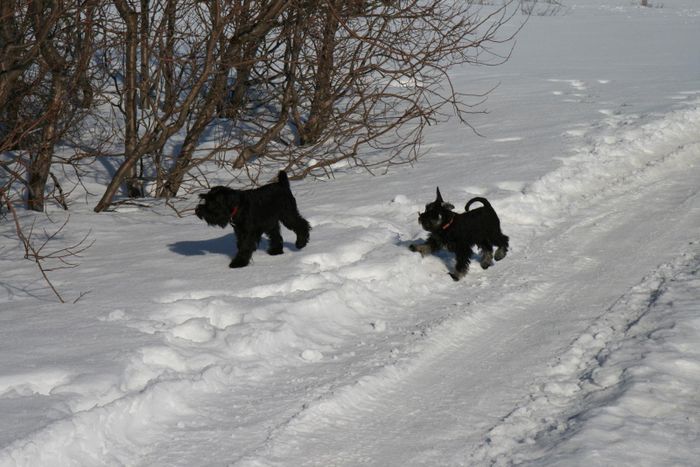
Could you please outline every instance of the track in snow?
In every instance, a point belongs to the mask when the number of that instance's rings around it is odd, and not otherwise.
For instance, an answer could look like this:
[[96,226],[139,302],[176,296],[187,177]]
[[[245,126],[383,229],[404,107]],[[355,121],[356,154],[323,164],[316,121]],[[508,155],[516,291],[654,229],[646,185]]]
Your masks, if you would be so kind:
[[[557,356],[571,354],[602,316],[616,312],[613,304],[629,296],[634,286],[659,265],[698,248],[688,244],[697,225],[699,203],[697,181],[700,177],[700,111],[690,108],[647,123],[610,116],[601,128],[579,133],[579,150],[558,169],[514,195],[493,201],[514,244],[510,256],[486,273],[475,269],[462,283],[451,283],[441,257],[422,259],[404,248],[419,233],[414,219],[419,202],[399,196],[387,204],[364,206],[338,214],[333,206],[319,207],[310,216],[316,236],[308,249],[286,255],[280,273],[279,259],[256,255],[260,282],[249,287],[175,291],[158,296],[149,310],[114,310],[105,318],[161,339],[160,344],[136,348],[119,384],[94,401],[95,388],[62,379],[55,384],[78,393],[73,414],[6,448],[0,456],[27,465],[57,460],[65,464],[103,454],[81,452],[81,443],[103,447],[114,464],[167,465],[220,464],[247,465],[434,465],[449,453],[456,464],[534,458],[528,447],[579,402],[579,396],[547,384],[556,371],[566,383],[579,384],[581,365],[558,365]],[[562,398],[561,404],[529,404],[530,399],[549,402],[552,394]],[[621,315],[622,323],[635,321],[639,309]],[[523,374],[520,368],[540,368],[536,374]],[[339,245],[333,240],[341,235],[352,240]],[[404,433],[425,433],[424,438],[406,437]],[[201,446],[209,446],[203,460]]]
[[[700,252],[695,236],[700,216],[700,144],[696,139],[700,129],[699,112],[676,113],[632,131],[620,132],[610,145],[610,137],[565,163],[564,167],[535,184],[532,193],[496,204],[507,207],[502,217],[511,218],[514,210],[532,205],[531,217],[554,227],[534,228],[531,240],[479,279],[481,285],[442,290],[437,300],[424,302],[426,314],[436,317],[421,327],[425,338],[415,344],[415,355],[408,361],[388,366],[345,387],[333,390],[295,416],[239,465],[376,465],[436,465],[452,452],[454,465],[504,464],[537,456],[536,441],[552,430],[561,430],[573,408],[578,407],[591,390],[583,382],[599,348],[624,337],[624,331],[646,311],[645,302],[653,297],[657,268],[674,269],[662,263],[688,261]],[[537,375],[523,374],[520,368],[541,368]],[[603,332],[596,331],[611,319],[616,324]],[[404,433],[425,433],[424,438],[406,437]],[[557,222],[560,215],[568,221]]]

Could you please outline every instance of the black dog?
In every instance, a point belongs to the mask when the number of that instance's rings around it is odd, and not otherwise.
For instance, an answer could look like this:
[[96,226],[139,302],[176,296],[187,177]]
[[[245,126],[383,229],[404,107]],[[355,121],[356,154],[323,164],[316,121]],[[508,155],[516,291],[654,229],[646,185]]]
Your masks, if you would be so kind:
[[[508,248],[509,238],[501,232],[499,218],[491,205],[485,198],[477,197],[470,200],[465,207],[465,212],[460,214],[453,212],[454,207],[451,203],[444,202],[438,187],[436,200],[426,205],[426,211],[419,214],[419,222],[425,231],[431,232],[425,244],[411,244],[409,248],[413,251],[420,252],[423,256],[444,248],[456,254],[456,263],[455,272],[449,274],[456,282],[467,273],[472,253],[472,245],[478,246],[482,251],[481,268],[486,269],[492,265],[493,259],[499,261],[506,256]],[[484,205],[469,212],[470,206],[477,201]],[[494,256],[493,249],[494,245],[497,249]]]
[[199,195],[200,203],[195,210],[197,217],[206,221],[208,225],[220,226],[224,228],[229,224],[233,226],[236,235],[238,251],[229,266],[234,269],[248,265],[253,252],[257,247],[263,233],[267,235],[271,243],[267,251],[271,255],[283,254],[283,241],[280,230],[280,222],[287,228],[296,234],[296,247],[301,249],[308,243],[311,226],[298,212],[295,198],[291,191],[287,175],[283,170],[278,173],[278,181],[255,189],[245,190],[236,190],[222,186],[213,187],[208,193]]

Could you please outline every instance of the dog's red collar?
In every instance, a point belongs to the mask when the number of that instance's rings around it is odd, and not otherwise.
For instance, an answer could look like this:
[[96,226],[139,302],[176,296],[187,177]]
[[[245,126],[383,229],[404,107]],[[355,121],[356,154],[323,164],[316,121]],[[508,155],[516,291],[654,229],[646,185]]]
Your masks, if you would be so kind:
[[230,219],[233,220],[237,214],[239,210],[239,207],[237,206],[233,206],[233,209],[232,207],[231,212]]
[[452,218],[445,224],[442,227],[443,230],[447,230],[452,224],[453,223],[456,216],[452,216]]

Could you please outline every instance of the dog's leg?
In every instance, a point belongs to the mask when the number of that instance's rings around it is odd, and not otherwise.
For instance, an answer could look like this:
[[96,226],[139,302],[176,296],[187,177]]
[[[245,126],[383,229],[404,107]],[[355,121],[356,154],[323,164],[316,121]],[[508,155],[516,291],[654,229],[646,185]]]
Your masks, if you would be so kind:
[[501,234],[499,238],[496,243],[497,248],[494,257],[495,260],[498,261],[502,260],[506,255],[508,250],[509,242],[509,238],[505,235]]
[[453,280],[458,281],[468,273],[470,258],[472,254],[471,248],[464,248],[466,249],[461,249],[456,252],[456,261],[455,272],[450,274]]
[[489,268],[493,263],[493,247],[490,245],[479,245],[482,253],[482,257],[480,263],[480,265],[484,270]]
[[253,253],[257,246],[257,242],[260,237],[248,233],[239,235],[237,240],[238,246],[238,250],[236,256],[234,257],[229,265],[230,268],[239,268],[247,266]]
[[420,252],[421,256],[425,256],[439,250],[440,246],[438,242],[432,237],[429,237],[427,241],[423,244],[413,244],[409,245],[409,249],[414,252]]
[[267,251],[269,255],[278,255],[283,254],[283,239],[280,232],[280,228],[279,224],[275,224],[275,226],[266,232],[267,236],[269,237],[270,243],[269,247]]
[[295,233],[296,237],[295,245],[298,249],[302,249],[308,244],[311,228],[307,220],[300,215],[295,208],[292,213],[282,215],[280,220],[284,226]]

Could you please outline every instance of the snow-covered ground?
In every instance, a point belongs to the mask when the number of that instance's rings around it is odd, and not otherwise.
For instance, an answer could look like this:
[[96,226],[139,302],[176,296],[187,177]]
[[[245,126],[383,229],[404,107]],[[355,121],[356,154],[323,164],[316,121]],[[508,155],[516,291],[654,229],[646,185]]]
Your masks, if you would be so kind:
[[[94,200],[74,203],[68,228],[56,242],[70,246],[87,234],[95,243],[79,258],[79,268],[50,272],[53,285],[73,304],[59,305],[34,266],[23,258],[9,222],[0,223],[0,460],[2,466],[126,465],[153,466],[252,466],[633,465],[698,465],[700,444],[700,46],[700,4],[695,0],[652,0],[648,9],[631,0],[569,0],[559,16],[532,17],[519,35],[513,56],[503,67],[456,69],[455,82],[468,92],[481,92],[500,82],[486,104],[488,115],[474,115],[472,122],[483,137],[453,122],[431,129],[427,142],[432,152],[413,167],[399,167],[380,177],[350,171],[331,181],[292,182],[301,212],[313,226],[310,245],[296,252],[287,233],[285,255],[270,257],[260,249],[247,269],[227,268],[234,242],[232,231],[209,228],[193,216],[178,218],[166,206],[124,207],[112,213],[93,214]],[[485,272],[477,266],[458,284],[447,275],[452,256],[419,257],[406,246],[424,235],[417,222],[417,212],[433,198],[437,184],[446,198],[458,206],[477,195],[490,198],[512,243],[508,257]],[[65,215],[56,209],[50,216],[60,225]]]

